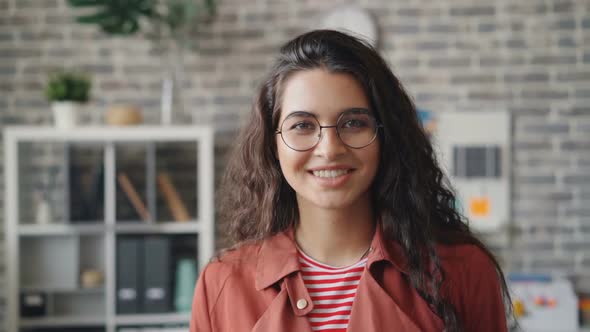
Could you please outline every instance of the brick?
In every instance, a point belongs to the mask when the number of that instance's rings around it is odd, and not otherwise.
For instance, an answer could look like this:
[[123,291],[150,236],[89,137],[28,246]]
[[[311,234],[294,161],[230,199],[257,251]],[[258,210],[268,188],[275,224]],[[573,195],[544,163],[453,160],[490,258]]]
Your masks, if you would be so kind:
[[526,115],[544,116],[548,114],[550,112],[550,108],[543,106],[509,106],[508,109],[511,113],[519,116]]
[[516,16],[524,14],[543,14],[547,12],[548,8],[546,4],[542,1],[536,0],[538,1],[528,1],[510,2],[508,6],[505,8],[505,12]]
[[563,99],[567,99],[569,95],[568,90],[558,90],[536,89],[523,89],[522,94],[521,92],[521,97],[525,99],[532,99],[537,100],[541,99],[545,100],[550,99],[550,100]]
[[514,216],[518,218],[558,218],[558,211],[557,207],[553,207],[549,206],[550,207],[539,206],[531,207],[515,206],[513,210]]
[[439,57],[441,58],[436,58],[429,61],[429,63],[428,63],[430,67],[447,67],[451,68],[462,67],[466,67],[470,66],[471,62],[471,59],[467,57]]
[[573,6],[573,2],[568,0],[569,1],[554,1],[553,4],[553,10],[554,12],[559,13],[572,12],[574,7]]
[[556,156],[549,154],[543,154],[539,155],[532,155],[517,156],[513,159],[516,166],[522,166],[538,168],[544,169],[551,168],[560,168],[569,167],[572,165],[571,158],[562,156],[560,155]]
[[36,58],[41,57],[41,51],[37,49],[0,49],[0,60],[3,59],[15,59],[32,58]]
[[458,40],[452,43],[451,46],[453,46],[456,50],[461,51],[477,51],[481,49],[481,42],[477,41]]
[[496,82],[496,76],[492,74],[458,74],[451,76],[450,82],[453,84],[487,84]]
[[13,33],[4,31],[0,31],[0,42],[5,42],[12,41],[15,39]]
[[108,64],[86,64],[81,66],[81,67],[84,71],[89,73],[92,74],[110,74],[114,73],[114,68],[112,65]]
[[497,29],[497,25],[494,23],[482,23],[478,25],[478,32],[483,33],[491,32],[495,32]]
[[510,49],[522,49],[527,48],[527,44],[525,40],[523,39],[511,39],[506,41],[506,47]]
[[504,75],[504,81],[508,83],[524,83],[541,82],[545,82],[549,81],[549,74],[546,72],[530,72],[528,73],[509,73]]
[[439,23],[437,24],[431,24],[427,27],[427,31],[431,33],[443,33],[445,34],[450,33],[459,32],[459,30],[457,26],[453,24],[449,23]]
[[515,182],[519,184],[519,185],[538,184],[555,184],[556,182],[556,177],[553,175],[523,175],[515,177],[514,178]]
[[556,248],[552,240],[540,240],[536,241],[534,240],[530,240],[528,241],[521,241],[520,243],[516,244],[515,245],[515,250],[516,248],[519,252],[522,250],[532,251],[536,252],[543,251],[547,252],[548,251],[552,251]]
[[20,0],[16,2],[16,8],[17,10],[28,9],[55,9],[58,5],[57,0],[45,0],[41,1],[33,0]]
[[427,102],[436,101],[449,102],[458,101],[460,98],[458,94],[456,93],[436,93],[420,92],[416,94],[416,100],[419,102]]
[[71,15],[58,14],[50,13],[51,14],[46,14],[45,13],[43,22],[47,25],[59,25],[74,24],[75,20]]
[[217,96],[213,99],[213,103],[217,105],[238,105],[242,106],[244,105],[248,105],[252,102],[250,97],[230,96]]
[[421,63],[419,59],[415,58],[402,58],[400,59],[399,59],[394,62],[396,64],[392,67],[396,68],[398,67],[405,68],[414,68],[419,67]]
[[383,31],[388,32],[398,35],[412,34],[416,34],[420,32],[421,30],[420,26],[415,24],[394,24],[390,25],[387,25],[383,27]]
[[583,207],[581,206],[577,207],[569,207],[565,209],[564,210],[564,215],[567,217],[590,217],[590,207],[586,206]]
[[14,67],[9,67],[1,66],[0,69],[0,76],[14,76],[16,73],[16,68]]
[[566,184],[590,184],[590,174],[578,174],[576,175],[567,175],[563,177],[563,182]]
[[422,42],[417,42],[416,45],[416,49],[420,51],[430,51],[445,50],[449,48],[448,42],[444,41],[426,41]]
[[225,31],[219,34],[222,39],[228,39],[233,40],[237,39],[241,40],[246,39],[259,39],[263,37],[265,33],[261,30],[255,29],[237,29],[233,31]]
[[38,42],[50,40],[60,40],[64,38],[63,33],[59,31],[46,30],[34,31],[28,30],[30,31],[23,31],[21,30],[19,34],[20,39],[25,42]]
[[495,15],[496,11],[495,7],[491,6],[473,6],[469,7],[456,7],[450,9],[450,15],[453,16],[491,16]]
[[543,257],[540,255],[532,255],[531,266],[531,270],[539,272],[545,272],[569,271],[573,271],[575,267],[575,262],[574,257],[569,256],[563,257]]
[[566,19],[562,19],[557,21],[553,28],[555,30],[564,30],[568,31],[575,30],[576,28],[576,23],[575,18],[568,18]]
[[559,110],[559,114],[566,116],[585,116],[590,115],[590,106],[570,106],[572,107],[561,109]]
[[470,91],[467,96],[469,100],[487,101],[506,100],[510,100],[514,97],[512,91],[495,91],[487,89],[483,91]]
[[561,245],[562,249],[566,251],[576,252],[579,251],[590,251],[590,242],[586,240],[566,239]]
[[46,100],[43,99],[33,98],[24,99],[20,97],[15,99],[15,108],[19,109],[20,108],[35,108],[42,109],[46,108],[50,105],[49,104]]
[[520,21],[510,22],[510,30],[512,30],[514,32],[523,31],[525,28],[525,26],[523,22]]
[[560,37],[558,41],[558,46],[562,48],[574,48],[578,46],[578,43],[571,37]]
[[569,133],[570,128],[569,124],[528,124],[523,126],[523,131],[528,133],[537,134],[565,134]]
[[590,141],[585,141],[573,140],[569,139],[571,140],[566,140],[562,142],[561,141],[560,148],[565,151],[586,152],[590,152]]
[[590,71],[569,71],[567,72],[558,72],[556,77],[558,81],[567,82],[573,82],[586,81],[590,82]]
[[136,65],[128,64],[130,65],[126,65],[123,69],[123,72],[128,75],[145,74],[160,74],[162,70],[161,66],[155,65]]
[[544,55],[540,56],[533,56],[530,64],[537,65],[549,65],[570,64],[575,64],[577,60],[575,55]]
[[495,55],[493,56],[482,56],[480,59],[480,66],[485,67],[489,67],[512,66],[520,66],[525,64],[526,60],[524,56],[520,55],[515,55],[506,57]]

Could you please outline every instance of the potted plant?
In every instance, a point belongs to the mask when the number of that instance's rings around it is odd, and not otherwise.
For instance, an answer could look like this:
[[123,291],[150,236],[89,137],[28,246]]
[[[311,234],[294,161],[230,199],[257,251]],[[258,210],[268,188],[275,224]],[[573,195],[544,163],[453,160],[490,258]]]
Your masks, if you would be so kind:
[[78,114],[80,106],[89,100],[89,93],[91,86],[90,79],[85,75],[81,73],[66,71],[60,71],[50,74],[45,91],[45,95],[51,103],[51,107],[53,112],[56,127],[61,128],[73,128],[78,122]]

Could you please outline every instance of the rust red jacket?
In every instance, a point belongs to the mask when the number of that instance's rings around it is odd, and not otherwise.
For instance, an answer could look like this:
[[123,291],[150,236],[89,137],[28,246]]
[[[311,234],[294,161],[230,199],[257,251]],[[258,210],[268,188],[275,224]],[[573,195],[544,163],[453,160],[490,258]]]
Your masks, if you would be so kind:
[[[302,279],[293,233],[289,231],[274,236],[258,244],[244,246],[223,256],[219,260],[209,263],[201,274],[195,291],[190,326],[190,332],[280,332],[285,331],[308,332],[312,331],[306,315],[313,309],[313,304]],[[444,327],[443,321],[430,308],[427,303],[406,280],[407,266],[399,245],[383,241],[381,232],[378,226],[368,258],[367,268],[360,281],[350,317],[348,331],[376,332],[387,331],[442,331]],[[478,248],[472,245],[437,246],[447,278],[441,292],[450,299],[457,311],[466,331],[488,332],[506,332],[507,328],[498,277],[493,265],[487,256]],[[302,308],[297,306],[297,302],[303,298],[308,304]]]

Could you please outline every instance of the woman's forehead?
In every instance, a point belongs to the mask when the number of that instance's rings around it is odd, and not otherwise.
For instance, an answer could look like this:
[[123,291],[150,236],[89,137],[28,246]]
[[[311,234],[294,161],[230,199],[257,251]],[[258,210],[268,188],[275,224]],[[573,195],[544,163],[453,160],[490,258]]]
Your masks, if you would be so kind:
[[283,85],[282,94],[280,99],[281,119],[294,112],[307,112],[314,115],[318,118],[324,117],[329,118],[337,117],[343,112],[355,108],[369,109],[369,101],[360,83],[350,74],[329,72],[323,69],[314,69],[297,72],[290,76]]

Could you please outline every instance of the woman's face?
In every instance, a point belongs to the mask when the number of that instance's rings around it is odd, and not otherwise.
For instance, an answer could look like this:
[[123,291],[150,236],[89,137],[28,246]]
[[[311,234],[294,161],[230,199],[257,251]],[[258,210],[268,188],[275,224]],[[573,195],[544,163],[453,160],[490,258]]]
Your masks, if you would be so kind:
[[[359,203],[369,203],[370,196],[369,189],[377,171],[379,158],[379,142],[377,138],[369,145],[359,149],[350,148],[339,139],[336,128],[323,128],[321,140],[315,147],[306,151],[296,151],[285,144],[280,135],[277,135],[277,153],[283,175],[296,193],[299,205],[313,205],[321,208],[332,209],[344,208]],[[313,114],[322,126],[335,126],[341,113],[353,109],[363,109],[373,114],[369,106],[369,102],[360,84],[350,75],[342,73],[331,73],[323,69],[315,69],[296,72],[289,77],[285,83],[282,99],[279,125],[294,112],[304,112]]]

